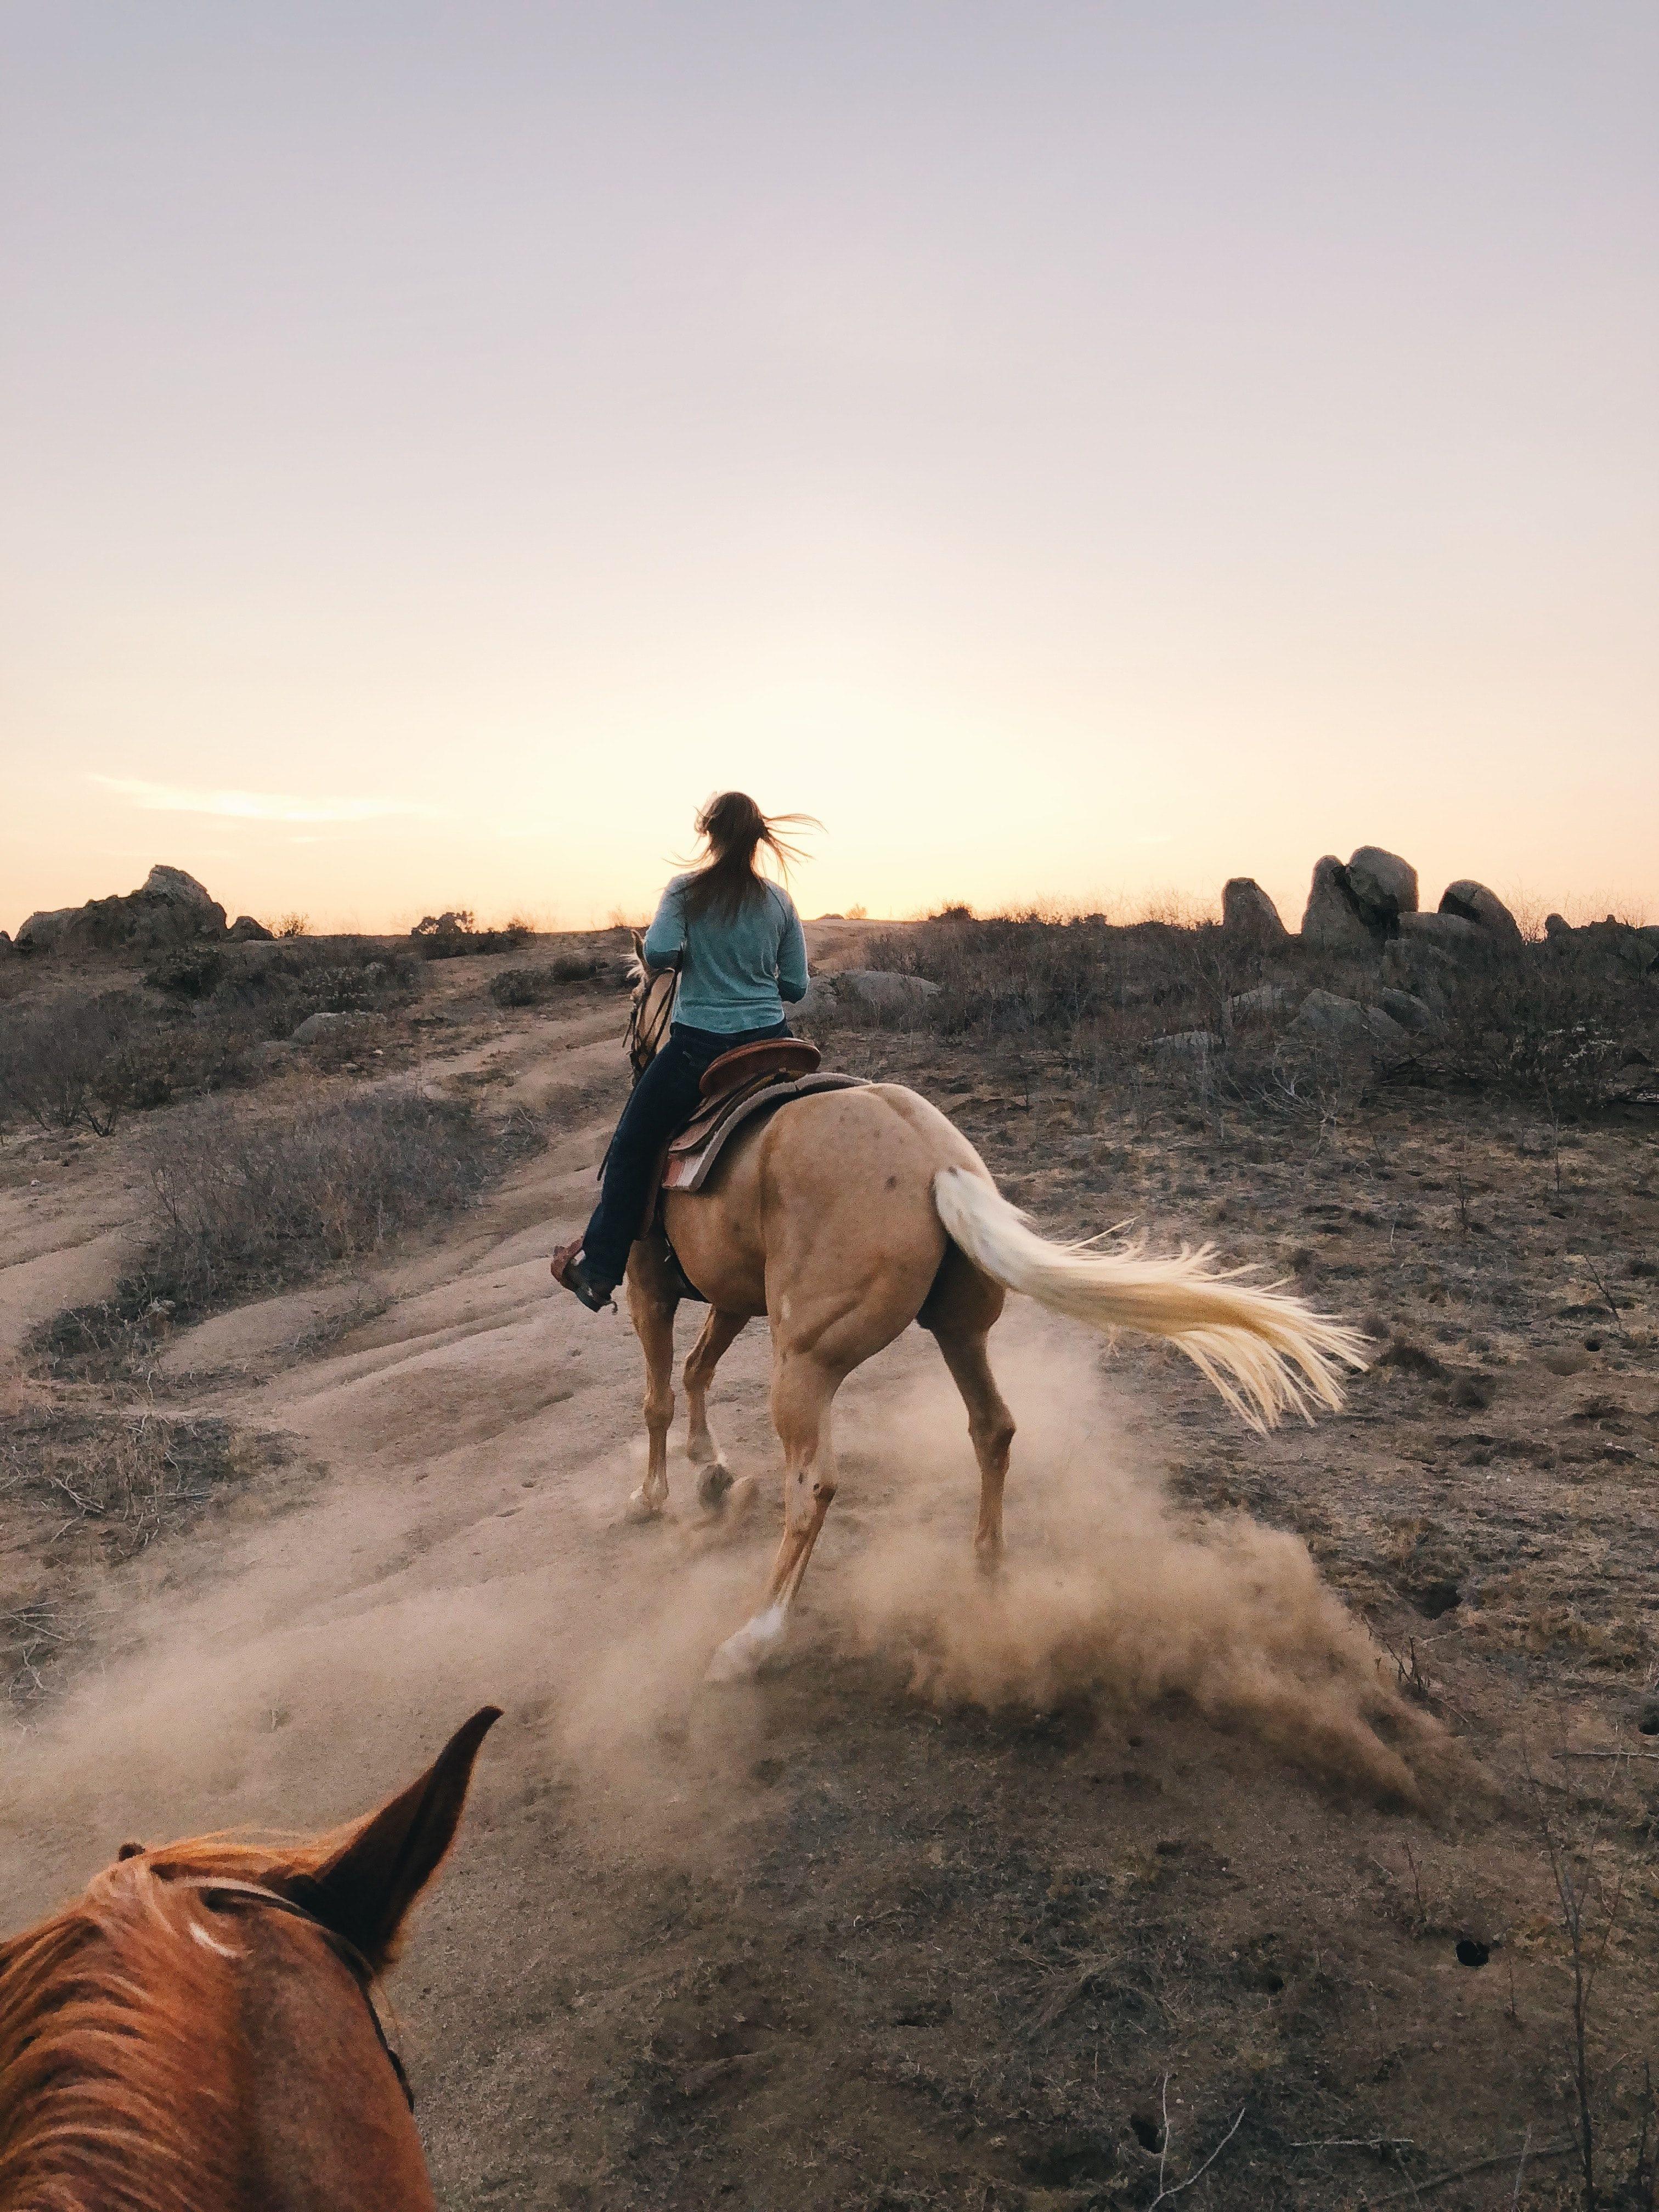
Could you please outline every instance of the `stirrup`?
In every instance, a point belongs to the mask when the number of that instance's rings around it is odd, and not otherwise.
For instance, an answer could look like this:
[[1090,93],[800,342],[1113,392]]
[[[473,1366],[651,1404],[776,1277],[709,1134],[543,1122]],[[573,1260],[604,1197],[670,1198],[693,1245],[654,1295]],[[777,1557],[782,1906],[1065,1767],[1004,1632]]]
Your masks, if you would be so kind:
[[572,1292],[589,1311],[614,1310],[614,1285],[601,1286],[588,1273],[583,1261],[580,1240],[556,1249],[550,1267],[554,1281]]

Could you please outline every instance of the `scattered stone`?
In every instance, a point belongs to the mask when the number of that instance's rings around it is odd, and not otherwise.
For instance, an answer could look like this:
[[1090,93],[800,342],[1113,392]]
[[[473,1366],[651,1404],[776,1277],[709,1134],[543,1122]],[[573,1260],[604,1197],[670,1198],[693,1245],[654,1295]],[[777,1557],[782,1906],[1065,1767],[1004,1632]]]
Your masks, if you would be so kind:
[[1390,933],[1402,914],[1417,912],[1419,902],[1417,872],[1401,858],[1376,847],[1361,847],[1352,854],[1347,866],[1348,888],[1362,917],[1373,929]]
[[1159,1058],[1171,1060],[1188,1060],[1200,1065],[1223,1048],[1223,1039],[1217,1034],[1206,1030],[1192,1030],[1158,1036],[1152,1040],[1152,1049]]
[[1224,885],[1222,926],[1224,932],[1245,943],[1267,949],[1287,944],[1289,936],[1274,902],[1253,878],[1232,878]]
[[275,942],[274,933],[253,917],[246,915],[238,917],[231,926],[228,933],[231,939],[240,942]]
[[1306,1039],[1352,1048],[1370,1046],[1404,1056],[1412,1050],[1409,1033],[1380,1006],[1368,1006],[1322,989],[1307,994],[1291,1027]]
[[382,1014],[366,1011],[353,1010],[338,1012],[320,1011],[311,1015],[301,1023],[292,1034],[290,1042],[301,1045],[312,1044],[328,1036],[369,1030],[385,1026],[386,1018]]
[[1322,949],[1340,951],[1369,951],[1374,949],[1376,938],[1361,913],[1349,884],[1347,869],[1334,856],[1325,855],[1316,865],[1302,923],[1303,940]]
[[1226,1002],[1226,1010],[1229,1019],[1235,1022],[1279,1011],[1291,1003],[1294,994],[1286,986],[1268,982],[1230,997]]
[[928,979],[893,971],[849,969],[838,972],[832,980],[836,1002],[842,1012],[874,1012],[883,1013],[918,1013],[940,993],[941,986]]
[[1455,916],[1475,925],[1488,939],[1518,949],[1524,942],[1521,931],[1510,910],[1488,888],[1471,879],[1462,879],[1448,886],[1440,901],[1440,915]]

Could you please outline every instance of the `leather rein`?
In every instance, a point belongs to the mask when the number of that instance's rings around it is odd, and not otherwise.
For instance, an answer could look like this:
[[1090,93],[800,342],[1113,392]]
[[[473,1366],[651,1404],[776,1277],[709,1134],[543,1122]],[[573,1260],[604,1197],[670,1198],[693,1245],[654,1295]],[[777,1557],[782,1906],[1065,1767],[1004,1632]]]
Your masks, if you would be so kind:
[[261,1885],[227,1877],[168,1877],[168,1887],[197,1891],[210,1906],[218,1899],[232,1904],[252,1904],[276,1910],[313,1927],[353,1976],[362,1996],[378,2041],[395,2075],[407,2106],[412,2113],[415,2106],[414,2096],[403,2061],[389,2039],[372,1992],[377,1978],[374,1968],[358,1948],[301,1904]]

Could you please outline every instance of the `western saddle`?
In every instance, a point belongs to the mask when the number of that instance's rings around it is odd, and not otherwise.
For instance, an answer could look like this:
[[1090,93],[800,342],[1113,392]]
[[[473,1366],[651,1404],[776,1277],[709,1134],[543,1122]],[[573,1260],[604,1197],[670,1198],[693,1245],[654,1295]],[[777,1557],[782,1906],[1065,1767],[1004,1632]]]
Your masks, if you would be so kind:
[[864,1079],[821,1071],[819,1048],[804,1039],[781,1038],[739,1046],[715,1059],[703,1073],[700,1085],[702,1104],[668,1143],[657,1188],[652,1192],[646,1221],[655,1219],[659,1190],[695,1192],[703,1187],[726,1145],[740,1128],[790,1101],[816,1092],[860,1085]]

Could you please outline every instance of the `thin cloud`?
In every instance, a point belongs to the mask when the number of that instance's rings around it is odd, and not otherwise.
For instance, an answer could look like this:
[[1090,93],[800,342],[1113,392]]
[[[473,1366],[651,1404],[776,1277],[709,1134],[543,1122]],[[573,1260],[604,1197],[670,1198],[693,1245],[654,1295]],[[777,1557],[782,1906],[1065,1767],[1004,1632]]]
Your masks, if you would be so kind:
[[289,823],[350,823],[388,817],[438,818],[439,810],[427,805],[392,798],[325,797],[234,790],[191,789],[133,779],[93,775],[88,779],[143,811],[204,815],[218,818]]

